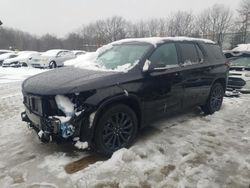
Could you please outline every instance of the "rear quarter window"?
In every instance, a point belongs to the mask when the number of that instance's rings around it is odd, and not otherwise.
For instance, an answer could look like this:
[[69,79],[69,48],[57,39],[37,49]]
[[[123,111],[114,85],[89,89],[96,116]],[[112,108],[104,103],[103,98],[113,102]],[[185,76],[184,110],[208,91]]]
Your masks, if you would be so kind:
[[218,60],[222,60],[225,59],[225,56],[224,56],[222,51],[220,47],[218,45],[212,44],[206,44],[207,53],[209,57],[209,58]]
[[200,59],[199,56],[196,45],[193,43],[179,43],[179,47],[181,52],[182,60],[182,62],[180,63],[187,65],[196,64],[200,62],[199,59]]

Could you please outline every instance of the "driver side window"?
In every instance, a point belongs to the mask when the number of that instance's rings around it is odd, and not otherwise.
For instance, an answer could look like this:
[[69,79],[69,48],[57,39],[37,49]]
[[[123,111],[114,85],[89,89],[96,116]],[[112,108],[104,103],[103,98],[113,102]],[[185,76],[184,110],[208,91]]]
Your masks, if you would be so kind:
[[65,52],[64,51],[60,51],[57,55],[59,57],[65,56]]
[[154,66],[154,67],[159,68],[170,67],[174,67],[178,66],[178,58],[175,44],[173,43],[167,43],[158,47],[153,53],[149,59]]

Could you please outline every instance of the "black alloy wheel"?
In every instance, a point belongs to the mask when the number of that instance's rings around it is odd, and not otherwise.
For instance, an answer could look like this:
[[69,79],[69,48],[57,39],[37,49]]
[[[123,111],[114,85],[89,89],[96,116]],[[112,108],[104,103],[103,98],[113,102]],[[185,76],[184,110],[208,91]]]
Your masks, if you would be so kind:
[[136,136],[137,132],[137,119],[135,114],[134,111],[127,106],[122,104],[120,105],[116,105],[109,108],[101,117],[98,122],[96,130],[95,138],[95,145],[97,152],[98,152],[104,155],[109,156],[115,151],[125,147],[126,148],[130,146],[133,142]]
[[202,105],[202,110],[207,114],[212,114],[217,111],[219,111],[222,105],[224,93],[225,93],[224,88],[222,84],[217,82],[212,86],[210,94],[208,99],[205,105],[203,107]]

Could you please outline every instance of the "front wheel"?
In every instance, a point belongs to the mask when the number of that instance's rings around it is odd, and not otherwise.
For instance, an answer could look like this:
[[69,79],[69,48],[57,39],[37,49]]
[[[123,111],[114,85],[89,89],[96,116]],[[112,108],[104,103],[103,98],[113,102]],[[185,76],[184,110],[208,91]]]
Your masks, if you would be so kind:
[[50,62],[49,68],[52,69],[56,68],[57,66],[56,62],[52,61],[53,62]]
[[96,129],[94,137],[94,150],[101,154],[109,157],[112,153],[121,148],[126,148],[130,146],[133,142],[137,134],[138,128],[138,123],[137,118],[135,113],[132,109],[125,105],[121,104],[112,106],[106,110],[101,116],[96,126]]
[[220,83],[215,83],[212,87],[210,93],[210,94],[205,105],[201,107],[204,112],[204,113],[208,114],[212,114],[217,111],[219,111],[222,105],[224,93],[225,93],[223,85]]

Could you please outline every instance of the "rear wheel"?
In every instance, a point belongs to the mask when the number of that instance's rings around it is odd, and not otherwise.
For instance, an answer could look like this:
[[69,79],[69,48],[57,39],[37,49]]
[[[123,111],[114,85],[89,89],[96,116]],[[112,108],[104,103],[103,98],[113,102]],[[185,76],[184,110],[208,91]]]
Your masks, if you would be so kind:
[[220,110],[223,100],[224,92],[225,94],[224,88],[222,84],[217,82],[217,83],[214,84],[211,89],[210,94],[207,101],[205,105],[201,107],[204,112],[204,113],[209,114],[213,114],[215,112]]
[[107,109],[107,111],[102,114],[96,126],[97,126],[96,129],[94,137],[94,149],[99,153],[106,156],[110,156],[113,152],[121,148],[126,148],[130,146],[133,142],[137,134],[138,128],[138,123],[136,115],[132,109],[125,105],[121,104],[119,105],[111,106],[111,107]]

